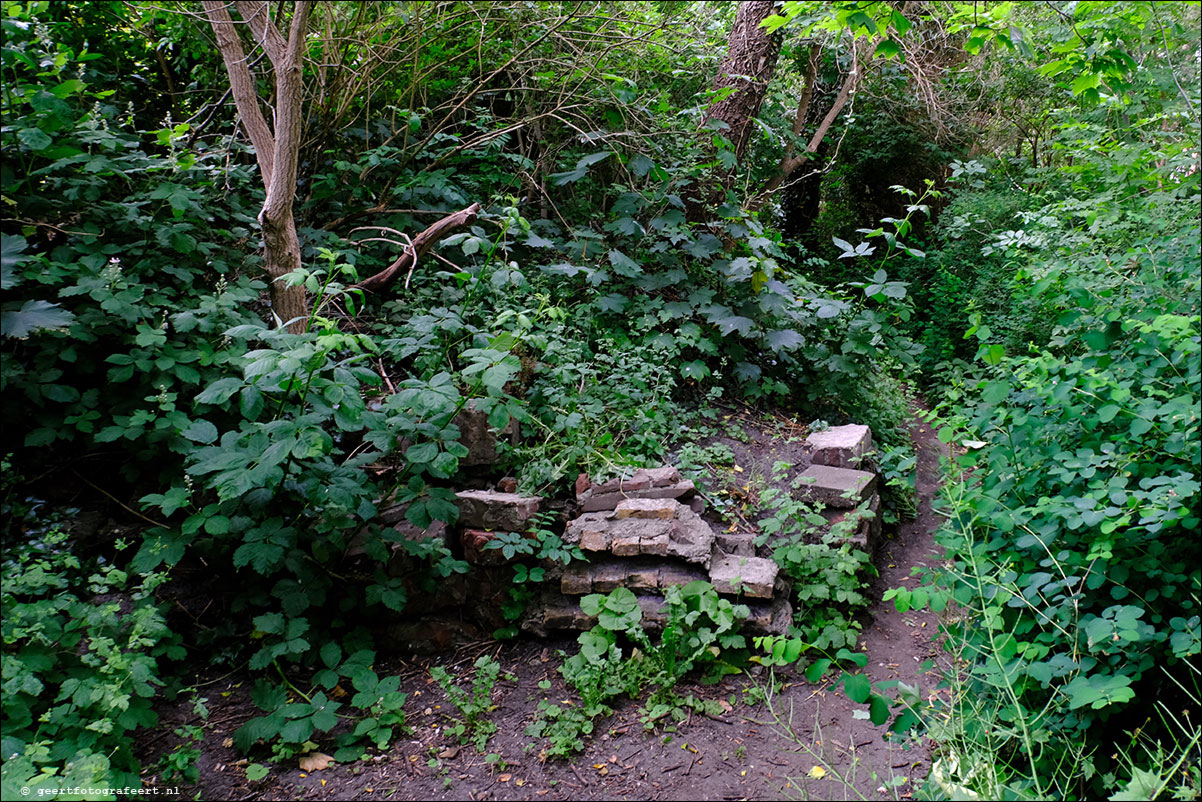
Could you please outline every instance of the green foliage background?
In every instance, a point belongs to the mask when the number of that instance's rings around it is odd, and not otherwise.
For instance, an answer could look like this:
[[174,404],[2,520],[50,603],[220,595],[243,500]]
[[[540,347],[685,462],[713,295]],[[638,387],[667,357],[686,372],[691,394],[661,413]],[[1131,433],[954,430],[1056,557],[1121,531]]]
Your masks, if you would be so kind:
[[[1186,3],[934,4],[908,20],[887,3],[783,4],[779,23],[785,51],[747,157],[738,162],[719,130],[698,137],[734,10],[722,4],[595,3],[571,16],[556,4],[489,3],[469,36],[461,29],[461,4],[323,4],[322,24],[307,41],[312,69],[296,202],[305,268],[287,279],[305,287],[313,309],[303,335],[272,328],[263,279],[257,167],[220,90],[226,74],[199,21],[170,7],[3,2],[2,187],[4,494],[4,797],[21,784],[137,783],[130,732],[152,724],[155,688],[178,691],[182,641],[263,676],[239,748],[291,757],[328,732],[345,760],[385,747],[404,724],[403,694],[374,668],[372,632],[360,625],[468,567],[442,544],[407,540],[375,521],[381,504],[407,503],[410,523],[455,522],[452,494],[467,452],[453,418],[470,404],[499,429],[515,420],[521,438],[501,456],[523,490],[565,495],[579,472],[601,477],[663,460],[688,420],[730,402],[874,428],[890,486],[903,487],[912,462],[904,381],[925,388],[953,450],[943,542],[950,568],[898,603],[950,605],[947,632],[969,665],[947,709],[910,709],[906,718],[948,746],[924,794],[1080,798],[1198,792],[1197,731],[1166,715],[1145,722],[1139,698],[1198,706],[1200,440],[1198,10]],[[814,173],[763,208],[745,202],[818,122],[789,130],[810,43],[823,45],[816,97],[827,102],[849,68],[855,40],[872,43],[854,104],[813,158]],[[862,555],[801,542],[799,535],[778,550],[805,597],[839,594],[845,608],[795,623],[808,649],[854,646]],[[35,501],[39,477],[80,477],[150,523],[127,550],[100,538],[65,538]],[[409,233],[475,201],[484,207],[475,224],[445,240],[391,296],[365,297],[350,286],[390,264]],[[669,688],[720,637],[683,626],[654,653],[665,662],[619,689],[588,686],[598,710],[617,694]],[[203,563],[209,580],[234,586],[217,625],[186,634],[160,602]],[[614,632],[642,632],[620,620],[573,657],[578,685],[607,660],[623,662]],[[567,755],[592,724],[547,708],[538,733]],[[727,629],[733,614],[696,587],[677,602],[682,621],[690,603]],[[761,521],[781,529],[805,514],[769,496]],[[417,575],[392,576],[387,565],[397,551],[413,559]],[[342,680],[357,692],[345,705],[326,695]]]

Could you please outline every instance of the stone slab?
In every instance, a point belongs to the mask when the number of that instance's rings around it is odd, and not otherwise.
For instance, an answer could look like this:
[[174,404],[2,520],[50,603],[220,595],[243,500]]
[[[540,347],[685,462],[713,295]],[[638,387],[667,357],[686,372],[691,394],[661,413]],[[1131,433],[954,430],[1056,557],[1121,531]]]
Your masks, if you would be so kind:
[[456,493],[456,501],[460,513],[458,524],[463,527],[518,532],[523,532],[528,528],[529,520],[539,509],[542,499],[536,496],[527,497],[516,494],[484,490],[469,490]]
[[724,555],[714,560],[710,570],[710,581],[719,593],[730,594],[741,594],[752,598],[771,599],[779,568],[773,560],[762,558]]
[[870,428],[865,425],[850,424],[842,426],[832,427],[824,431],[811,433],[805,441],[812,451],[812,463],[843,468],[859,468],[864,457],[872,448],[872,437]]
[[624,500],[629,498],[652,499],[680,499],[690,497],[695,491],[695,484],[690,480],[682,480],[674,484],[661,487],[654,486],[644,490],[628,490],[599,493],[596,488],[589,488],[577,497],[583,512],[591,512],[613,510]]
[[677,518],[671,522],[670,537],[668,547],[668,555],[691,563],[700,564],[708,568],[711,561],[715,534],[708,524],[689,508],[681,506],[677,511]]
[[679,503],[671,499],[658,499],[628,498],[618,503],[615,509],[617,519],[635,518],[642,519],[670,519],[675,517]]
[[798,476],[796,496],[800,500],[842,509],[852,509],[875,492],[876,484],[876,474],[864,471],[820,465],[811,465]]

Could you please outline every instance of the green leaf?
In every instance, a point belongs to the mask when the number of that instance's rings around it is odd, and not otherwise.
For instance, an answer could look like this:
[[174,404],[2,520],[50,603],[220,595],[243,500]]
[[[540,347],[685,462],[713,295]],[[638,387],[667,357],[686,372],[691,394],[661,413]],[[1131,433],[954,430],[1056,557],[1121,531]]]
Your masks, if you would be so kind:
[[888,700],[878,694],[872,694],[870,700],[870,705],[869,716],[872,723],[877,726],[884,724],[888,719],[890,711],[890,706]]
[[871,681],[866,675],[860,674],[844,674],[844,690],[848,697],[855,703],[860,704],[867,702],[871,693]]
[[1112,404],[1108,404],[1098,409],[1098,420],[1105,423],[1114,419],[1121,409],[1118,405]]
[[432,462],[439,452],[439,445],[435,442],[430,441],[411,446],[406,450],[405,455],[406,459],[411,462],[420,464]]
[[991,382],[986,385],[981,395],[983,401],[990,404],[998,404],[1005,400],[1009,395],[1011,387],[1008,381],[1002,380]]
[[61,329],[67,328],[75,318],[74,314],[53,303],[42,300],[31,300],[25,302],[19,309],[5,308],[0,314],[0,336],[18,339],[23,339],[39,331]]
[[215,425],[208,421],[203,419],[197,419],[180,432],[182,436],[194,442],[205,444],[212,443],[217,440],[219,434]]
[[882,56],[888,59],[897,58],[901,52],[899,45],[893,39],[884,39],[879,42],[875,51],[874,56]]
[[41,151],[50,146],[53,142],[52,138],[39,128],[23,128],[17,131],[17,137],[21,142],[34,151]]
[[5,236],[0,239],[0,290],[8,290],[18,285],[22,279],[16,276],[15,269],[30,257],[23,253],[27,247],[27,240],[20,236]]
[[1091,89],[1095,89],[1101,85],[1102,81],[1102,75],[1094,73],[1085,73],[1078,76],[1072,83],[1072,92],[1074,96],[1079,95]]

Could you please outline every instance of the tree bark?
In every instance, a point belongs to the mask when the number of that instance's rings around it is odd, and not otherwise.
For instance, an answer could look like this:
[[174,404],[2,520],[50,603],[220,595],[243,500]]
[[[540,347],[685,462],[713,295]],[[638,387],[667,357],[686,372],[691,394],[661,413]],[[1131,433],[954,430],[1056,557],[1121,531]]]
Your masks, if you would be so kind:
[[770,34],[760,26],[765,19],[774,14],[776,4],[771,0],[750,0],[739,3],[734,24],[728,42],[728,50],[712,88],[716,91],[732,89],[733,93],[714,104],[709,111],[706,122],[717,120],[724,122],[729,127],[723,133],[732,143],[736,157],[741,161],[747,148],[754,120],[758,114],[781,51],[781,38],[779,34]]
[[294,333],[304,332],[310,311],[303,286],[287,287],[279,279],[301,266],[301,255],[293,211],[302,122],[304,48],[308,25],[314,6],[313,0],[299,0],[295,3],[286,39],[270,18],[270,6],[262,0],[238,0],[236,7],[256,42],[265,52],[272,66],[275,88],[275,104],[271,107],[274,130],[264,116],[240,36],[228,12],[229,4],[220,0],[204,0],[203,7],[213,29],[230,81],[232,94],[243,126],[254,147],[266,196],[259,216],[264,242],[264,269],[270,280],[270,292],[273,314]]
[[469,207],[440,219],[414,238],[409,248],[389,266],[382,271],[353,285],[349,289],[359,289],[370,292],[377,292],[387,288],[404,272],[410,275],[420,259],[437,242],[455,230],[474,222],[481,208],[479,203],[473,203]]

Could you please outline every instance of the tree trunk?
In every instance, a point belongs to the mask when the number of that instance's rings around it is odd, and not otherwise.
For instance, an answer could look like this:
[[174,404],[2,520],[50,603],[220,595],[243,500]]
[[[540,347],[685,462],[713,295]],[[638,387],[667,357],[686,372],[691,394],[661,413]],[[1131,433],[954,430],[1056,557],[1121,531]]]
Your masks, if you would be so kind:
[[[758,211],[769,198],[815,154],[838,117],[854,93],[860,77],[860,67],[858,53],[854,41],[852,47],[852,66],[831,106],[813,134],[804,152],[795,154],[792,144],[787,148],[778,166],[777,172],[745,206],[752,211]],[[812,48],[806,87],[800,100],[793,128],[795,136],[800,135],[813,95],[812,85],[816,80],[818,51]]]
[[729,38],[727,53],[713,86],[713,90],[734,89],[733,93],[711,106],[706,122],[719,119],[729,127],[723,133],[731,142],[738,160],[742,160],[749,142],[754,120],[758,114],[774,71],[781,49],[781,38],[779,34],[770,34],[760,26],[765,19],[774,14],[775,4],[772,0],[751,0],[739,3],[734,25]]
[[269,5],[261,0],[238,0],[236,5],[245,25],[271,62],[275,88],[272,125],[264,118],[241,38],[228,12],[229,4],[220,0],[204,0],[203,7],[213,29],[230,81],[232,94],[243,126],[254,147],[266,196],[259,218],[264,238],[264,269],[270,280],[270,292],[273,314],[294,333],[302,333],[307,326],[309,312],[304,286],[287,287],[278,279],[301,266],[301,257],[293,210],[301,134],[303,91],[303,60],[308,24],[314,5],[312,0],[299,0],[295,3],[286,40],[271,18]]

